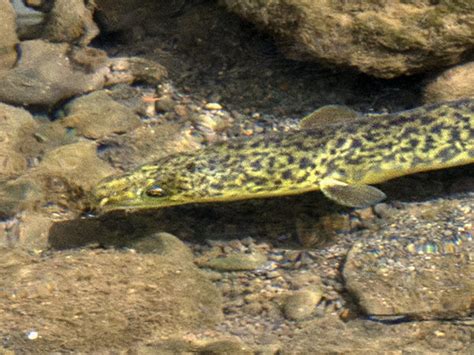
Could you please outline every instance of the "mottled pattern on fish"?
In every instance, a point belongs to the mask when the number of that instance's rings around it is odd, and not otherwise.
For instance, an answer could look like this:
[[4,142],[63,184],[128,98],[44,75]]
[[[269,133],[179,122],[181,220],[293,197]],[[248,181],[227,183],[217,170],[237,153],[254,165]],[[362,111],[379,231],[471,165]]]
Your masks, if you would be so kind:
[[[201,150],[173,155],[142,166],[135,170],[122,176],[109,178],[99,184],[94,193],[95,203],[106,210],[136,208],[155,208],[175,205],[216,201],[226,201],[297,194],[314,190],[322,190],[329,197],[343,204],[357,206],[357,203],[347,202],[343,192],[340,198],[330,190],[333,185],[348,186],[363,186],[380,183],[393,178],[418,172],[474,163],[474,100],[468,99],[421,107],[400,113],[359,118],[351,122],[339,123],[318,128],[233,140],[215,144]],[[366,193],[364,189],[355,194]],[[367,198],[370,203],[375,198]]]

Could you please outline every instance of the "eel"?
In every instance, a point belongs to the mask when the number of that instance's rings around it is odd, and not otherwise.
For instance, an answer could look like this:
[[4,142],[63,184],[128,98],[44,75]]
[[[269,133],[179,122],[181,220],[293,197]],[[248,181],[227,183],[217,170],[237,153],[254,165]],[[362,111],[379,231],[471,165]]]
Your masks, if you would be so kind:
[[123,175],[110,177],[100,182],[92,192],[93,205],[100,211],[159,208],[178,205],[213,202],[221,202],[292,195],[319,190],[328,198],[342,205],[352,207],[363,207],[372,205],[384,199],[386,194],[372,185],[409,174],[470,164],[474,162],[474,99],[464,99],[420,107],[398,113],[359,117],[347,122],[337,122],[289,132],[227,140],[196,151],[174,154],[144,165]]

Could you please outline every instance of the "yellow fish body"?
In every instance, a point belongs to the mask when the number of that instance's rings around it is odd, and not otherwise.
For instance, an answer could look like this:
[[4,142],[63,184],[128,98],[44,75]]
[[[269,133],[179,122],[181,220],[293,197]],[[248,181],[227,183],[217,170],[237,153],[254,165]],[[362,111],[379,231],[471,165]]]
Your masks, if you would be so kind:
[[219,202],[290,195],[320,190],[329,198],[343,205],[355,207],[367,206],[381,201],[385,196],[383,192],[371,185],[409,174],[469,164],[474,162],[474,100],[467,99],[426,106],[403,112],[372,117],[362,117],[349,122],[341,122],[311,129],[231,140],[212,145],[200,150],[168,156],[154,162],[146,164],[122,176],[108,178],[101,182],[93,192],[94,204],[102,210],[161,208],[176,205],[211,202]]

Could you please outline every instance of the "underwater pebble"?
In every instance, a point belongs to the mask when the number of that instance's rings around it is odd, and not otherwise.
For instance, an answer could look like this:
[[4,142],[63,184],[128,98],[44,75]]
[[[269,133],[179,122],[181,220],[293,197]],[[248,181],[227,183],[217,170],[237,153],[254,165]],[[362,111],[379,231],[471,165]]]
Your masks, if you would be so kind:
[[165,256],[177,261],[191,263],[193,260],[193,254],[190,248],[189,248],[177,237],[169,233],[158,232],[132,242],[128,246],[142,253],[153,253]]
[[228,255],[209,259],[209,260],[200,262],[198,266],[202,266],[221,271],[239,271],[254,270],[262,267],[268,261],[265,255],[258,253],[247,254],[241,253],[233,253]]
[[161,96],[155,103],[155,108],[157,112],[164,113],[172,111],[176,105],[176,102],[169,96]]
[[204,107],[205,109],[210,110],[221,110],[223,107],[218,103],[207,103]]
[[308,289],[296,291],[287,297],[286,301],[283,307],[283,312],[286,318],[290,320],[301,320],[310,317],[315,310],[316,306],[320,301],[322,297],[322,290],[318,288],[308,288]]

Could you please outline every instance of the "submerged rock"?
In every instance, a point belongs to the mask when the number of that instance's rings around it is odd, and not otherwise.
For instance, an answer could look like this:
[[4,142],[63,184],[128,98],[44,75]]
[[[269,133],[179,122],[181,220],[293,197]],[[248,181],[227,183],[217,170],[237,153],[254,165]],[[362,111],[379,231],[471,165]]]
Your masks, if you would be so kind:
[[15,46],[19,41],[16,33],[15,14],[14,8],[9,0],[0,0],[0,34],[1,32],[0,41],[0,71],[11,68],[14,64],[17,58],[17,54]]
[[69,103],[64,108],[66,115],[61,121],[65,127],[76,129],[78,134],[88,138],[96,139],[104,137],[113,133],[123,133],[132,130],[140,125],[140,120],[137,114],[130,108],[117,102],[110,97],[106,91],[98,91],[75,99]]
[[121,83],[131,83],[137,80],[143,81],[152,80],[155,84],[167,73],[163,68],[153,61],[139,60],[135,58],[119,58],[109,59],[104,51],[87,47],[74,47],[66,43],[51,43],[41,40],[22,41],[19,47],[21,58],[11,70],[0,71],[0,101],[21,105],[36,105],[52,107],[62,100],[78,95],[100,89],[106,86]]
[[455,100],[465,98],[474,98],[474,62],[470,62],[465,64],[459,65],[447,70],[430,82],[424,89],[424,101],[427,103],[434,103],[444,101]]
[[[1,333],[8,337],[8,348],[36,353],[39,345],[44,352],[55,352],[67,349],[83,352],[92,352],[131,345],[153,334],[157,337],[168,337],[178,333],[209,329],[222,319],[222,301],[219,292],[192,263],[178,264],[169,257],[152,254],[139,254],[131,252],[82,250],[59,253],[43,258],[1,248],[0,290],[2,295],[0,305],[4,311],[0,320]],[[31,329],[38,332],[40,344],[33,342],[25,343],[24,333]]]
[[314,312],[317,305],[320,301],[322,297],[322,290],[317,287],[308,287],[308,288],[296,291],[287,296],[284,305],[283,310],[284,314],[287,319],[296,321],[311,317],[312,313]]
[[42,38],[54,42],[61,42],[76,43],[83,46],[88,45],[95,36],[99,35],[99,30],[93,19],[93,12],[88,8],[83,0],[55,0],[52,9],[47,15],[42,35]]
[[372,316],[406,316],[425,319],[466,317],[471,312],[472,298],[474,291],[474,264],[470,260],[469,251],[474,247],[474,243],[466,239],[460,234],[459,244],[464,243],[463,250],[456,250],[456,241],[445,240],[441,243],[427,242],[416,244],[401,240],[394,254],[389,244],[396,245],[397,236],[376,248],[363,242],[356,243],[347,257],[343,273],[348,291],[355,297],[365,313]]
[[28,174],[32,175],[57,176],[62,178],[74,186],[80,186],[86,191],[91,189],[99,181],[105,177],[115,172],[108,164],[97,157],[96,152],[96,144],[89,141],[84,141],[65,145],[54,149],[45,154],[40,164]]
[[378,77],[387,78],[427,71],[431,69],[459,63],[464,53],[474,47],[474,4],[470,1],[451,2],[447,1],[385,1],[355,2],[290,0],[265,2],[248,0],[243,1],[223,0],[228,8],[246,19],[256,23],[266,31],[274,33],[280,41],[281,47],[289,58],[300,60],[313,60],[330,64],[356,68],[365,73]]
[[222,271],[249,271],[257,269],[263,267],[267,259],[265,255],[257,252],[249,253],[250,254],[244,253],[233,252],[223,256],[211,257],[206,260],[205,256],[200,260],[198,261],[198,265],[202,267],[206,267],[217,270]]
[[[23,41],[19,47],[21,52],[21,59],[14,68],[0,73],[0,80],[2,84],[0,88],[0,101],[22,105],[38,105],[51,106],[62,100],[78,94],[101,88],[105,82],[104,72],[89,72],[85,66],[75,66],[71,61],[68,55],[72,47],[64,43],[49,43],[41,40]],[[91,59],[96,61],[97,56],[92,54]]]
[[21,148],[27,136],[31,135],[38,125],[30,113],[24,109],[18,108],[0,103],[0,178],[20,175],[28,166],[28,162],[25,156],[21,152]]

